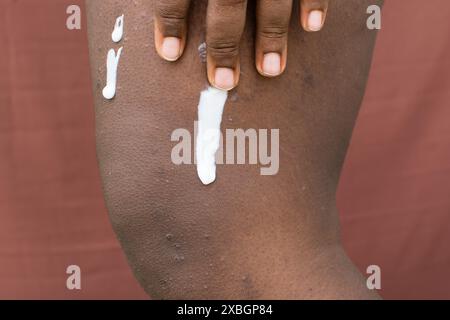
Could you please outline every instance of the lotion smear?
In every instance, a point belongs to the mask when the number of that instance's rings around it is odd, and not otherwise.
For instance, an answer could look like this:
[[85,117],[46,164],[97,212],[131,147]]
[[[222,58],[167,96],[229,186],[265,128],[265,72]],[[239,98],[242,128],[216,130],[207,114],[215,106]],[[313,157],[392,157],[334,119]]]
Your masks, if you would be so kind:
[[119,17],[118,17],[115,24],[114,30],[112,34],[112,38],[113,42],[118,43],[121,41],[124,33],[124,15],[123,15]]
[[215,163],[216,154],[220,147],[221,130],[220,129],[224,107],[228,96],[228,92],[210,87],[201,93],[198,109],[198,133],[196,146],[197,168],[197,172],[200,179],[205,186],[214,182],[216,178],[216,161]]
[[117,75],[117,71],[119,62],[123,47],[121,47],[116,54],[114,49],[112,49],[108,52],[107,63],[107,84],[103,90],[103,94],[104,98],[110,100],[114,98],[116,93]]

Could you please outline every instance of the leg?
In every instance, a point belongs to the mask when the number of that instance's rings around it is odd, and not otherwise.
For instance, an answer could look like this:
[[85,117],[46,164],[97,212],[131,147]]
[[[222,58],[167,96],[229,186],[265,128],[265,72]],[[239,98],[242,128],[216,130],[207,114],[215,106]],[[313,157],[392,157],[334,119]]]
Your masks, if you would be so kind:
[[[170,161],[174,143],[170,141],[171,132],[178,128],[193,128],[200,91],[205,88],[205,67],[199,58],[197,48],[204,40],[203,30],[206,1],[195,1],[189,34],[190,40],[183,57],[174,65],[160,60],[153,49],[152,1],[125,2],[88,0],[90,50],[95,98],[98,157],[103,181],[105,197],[113,225],[137,278],[153,298],[236,298],[289,299],[312,298],[373,298],[366,288],[364,280],[346,256],[340,245],[335,196],[339,175],[366,84],[376,33],[366,29],[365,22],[369,0],[331,1],[325,29],[318,33],[307,33],[298,28],[296,12],[290,30],[288,66],[285,75],[275,79],[262,78],[254,68],[253,28],[254,22],[251,18],[243,40],[240,85],[226,106],[222,128],[280,128],[280,169],[276,176],[261,176],[259,167],[250,165],[218,166],[218,180],[208,188],[199,183],[194,166],[176,166]],[[113,47],[110,34],[115,18],[124,13],[126,33],[122,44],[124,48],[120,62],[117,97],[111,101],[105,100],[100,93],[104,85],[106,52]],[[250,17],[255,8],[248,8]]]

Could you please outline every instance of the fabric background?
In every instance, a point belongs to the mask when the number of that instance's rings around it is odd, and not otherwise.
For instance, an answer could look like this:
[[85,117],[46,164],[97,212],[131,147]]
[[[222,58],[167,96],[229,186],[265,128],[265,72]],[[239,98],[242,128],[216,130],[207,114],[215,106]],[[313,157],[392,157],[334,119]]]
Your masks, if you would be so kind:
[[[89,77],[87,42],[85,31],[68,31],[65,27],[66,7],[73,3],[83,5],[83,1],[51,0],[1,0],[0,5],[0,204],[0,299],[92,299],[147,298],[131,274],[110,226],[103,201],[95,157],[92,98]],[[368,89],[345,166],[338,196],[345,245],[350,255],[364,273],[368,265],[376,264],[382,268],[382,297],[387,298],[425,298],[450,299],[450,201],[450,58],[450,0],[432,0],[425,3],[421,0],[387,0]],[[83,289],[75,292],[66,290],[66,267],[72,264],[81,265]]]

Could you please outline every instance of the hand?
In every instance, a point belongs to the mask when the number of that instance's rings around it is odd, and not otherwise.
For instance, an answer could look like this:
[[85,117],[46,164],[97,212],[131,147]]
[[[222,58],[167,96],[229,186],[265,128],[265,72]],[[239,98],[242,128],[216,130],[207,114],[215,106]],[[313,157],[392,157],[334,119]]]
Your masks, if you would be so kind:
[[[244,29],[246,16],[247,0],[209,0],[207,12],[207,73],[210,84],[218,89],[230,90],[237,86],[240,74],[239,51],[239,43]],[[258,72],[264,77],[275,77],[281,75],[286,68],[287,54],[288,30],[292,12],[293,0],[258,0],[256,12],[257,20],[257,28],[255,62]],[[190,0],[155,0],[155,44],[158,54],[167,61],[176,61],[181,57],[185,48],[187,39],[187,20]],[[301,0],[300,23],[305,31],[313,32],[321,30],[324,23],[328,7],[328,0]]]

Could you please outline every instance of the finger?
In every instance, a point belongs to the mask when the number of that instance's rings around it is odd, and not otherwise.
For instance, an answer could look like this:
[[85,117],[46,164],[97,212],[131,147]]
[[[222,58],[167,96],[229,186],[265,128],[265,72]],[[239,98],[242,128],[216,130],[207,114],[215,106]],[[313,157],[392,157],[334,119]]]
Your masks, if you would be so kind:
[[301,19],[301,23],[304,29],[305,30],[311,32],[320,31],[323,27],[328,9],[329,0],[301,0],[301,11],[300,15]]
[[247,0],[210,0],[208,5],[207,22],[207,67],[208,79],[212,86],[224,90],[231,90],[238,84],[240,75],[239,52],[239,45],[245,25],[247,4]]
[[187,30],[187,22],[190,0],[155,0],[155,45],[158,55],[162,58],[168,61],[177,61],[182,55],[186,44]]
[[287,59],[287,54],[288,32],[292,10],[293,0],[281,0],[277,1],[265,0],[259,0],[257,8],[257,26],[256,49],[256,68],[261,75],[269,77],[276,77],[283,73],[286,67]]

